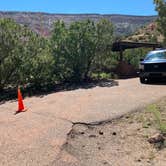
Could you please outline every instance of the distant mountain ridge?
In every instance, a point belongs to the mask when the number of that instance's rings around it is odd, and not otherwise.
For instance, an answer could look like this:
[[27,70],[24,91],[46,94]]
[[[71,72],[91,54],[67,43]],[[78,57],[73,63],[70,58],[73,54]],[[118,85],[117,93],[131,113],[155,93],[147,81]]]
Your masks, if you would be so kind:
[[106,14],[105,15],[99,14],[53,14],[49,13],[31,12],[6,12],[0,11],[0,18],[9,18],[14,19],[17,23],[25,25],[29,27],[34,31],[41,34],[45,35],[49,35],[52,27],[53,23],[54,22],[58,20],[62,20],[68,25],[75,21],[80,21],[89,19],[95,21],[93,22],[97,22],[101,19],[107,19],[113,23],[115,27],[115,34],[120,36],[129,35],[133,33],[141,27],[146,25],[156,20],[157,16],[134,16],[126,15]]

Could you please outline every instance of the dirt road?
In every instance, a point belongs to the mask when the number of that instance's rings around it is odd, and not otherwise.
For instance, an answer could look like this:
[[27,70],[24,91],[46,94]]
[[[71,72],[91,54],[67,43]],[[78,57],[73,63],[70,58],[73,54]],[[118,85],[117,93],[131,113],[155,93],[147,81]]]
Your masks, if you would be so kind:
[[75,158],[67,153],[65,153],[61,157],[61,147],[66,141],[67,135],[71,130],[74,123],[91,123],[109,120],[131,111],[138,109],[163,97],[166,96],[166,85],[143,85],[139,83],[138,79],[131,79],[127,80],[119,80],[119,86],[109,87],[97,87],[90,89],[82,89],[65,92],[60,92],[41,97],[25,98],[25,104],[28,108],[28,112],[15,115],[13,114],[17,108],[17,102],[10,102],[0,105],[0,165],[12,165],[22,166],[26,165],[35,166],[50,165],[60,158],[63,161],[59,161],[58,166],[65,163],[69,165],[75,161]]

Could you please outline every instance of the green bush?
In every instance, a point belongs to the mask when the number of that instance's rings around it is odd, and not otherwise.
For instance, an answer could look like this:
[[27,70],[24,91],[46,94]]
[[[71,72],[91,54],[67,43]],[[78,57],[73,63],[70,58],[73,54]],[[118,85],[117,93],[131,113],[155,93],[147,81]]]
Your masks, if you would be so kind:
[[125,61],[130,63],[131,64],[137,69],[138,69],[139,65],[140,59],[145,57],[145,56],[150,50],[151,49],[139,48],[138,49],[126,50],[124,53],[124,59]]
[[[66,27],[63,21],[59,21],[55,22],[51,37],[46,39],[27,28],[14,22],[12,19],[0,19],[0,91],[10,88],[14,90],[18,85],[28,87],[32,86],[39,89],[50,84],[61,83],[66,81],[75,82],[80,82],[88,79],[94,71],[100,71],[100,73],[110,70],[116,63],[115,55],[106,47],[112,45],[113,39],[113,26],[108,20],[101,20],[96,24],[92,21],[73,22],[70,26]],[[101,77],[108,77],[105,75],[101,75]]]
[[159,110],[155,104],[150,105],[148,108],[147,106],[147,111],[151,112],[151,114],[152,112],[154,116],[157,123],[158,129],[162,132],[160,133],[166,134],[166,124],[162,119],[162,118],[161,114]]
[[54,60],[52,55],[50,53],[50,49],[47,40],[41,37],[25,27],[17,24],[13,21],[9,19],[0,19],[0,92],[6,88],[15,88],[19,85],[25,85],[32,84],[36,86],[39,86],[46,83],[52,79],[52,68],[54,64]]
[[88,20],[81,22],[75,22],[70,25],[70,27],[65,26],[64,22],[60,21],[56,22],[52,34],[51,42],[52,53],[56,62],[55,73],[58,73],[58,78],[63,81],[81,82],[87,79],[93,71],[97,70],[101,70],[110,63],[109,61],[111,58],[110,48],[108,51],[107,46],[112,45],[113,37],[113,26],[109,21],[105,20],[101,20],[101,21],[95,25],[93,21]]

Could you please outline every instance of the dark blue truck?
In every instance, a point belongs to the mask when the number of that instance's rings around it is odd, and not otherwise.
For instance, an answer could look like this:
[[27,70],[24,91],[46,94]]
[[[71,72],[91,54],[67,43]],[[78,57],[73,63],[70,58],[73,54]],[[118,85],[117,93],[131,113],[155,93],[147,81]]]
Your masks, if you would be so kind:
[[158,50],[149,52],[145,58],[146,59],[142,59],[139,66],[140,73],[139,75],[141,84],[142,83],[149,83],[153,80],[159,80],[165,78],[166,78],[166,49],[161,49],[163,50]]

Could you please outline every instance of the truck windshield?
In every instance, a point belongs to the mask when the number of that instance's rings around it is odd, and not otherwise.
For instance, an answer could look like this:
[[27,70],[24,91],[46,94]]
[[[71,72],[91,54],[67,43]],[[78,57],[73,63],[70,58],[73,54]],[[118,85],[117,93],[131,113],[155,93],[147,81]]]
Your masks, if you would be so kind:
[[162,59],[166,60],[166,52],[159,52],[155,53],[149,53],[145,59],[146,60],[162,60]]

